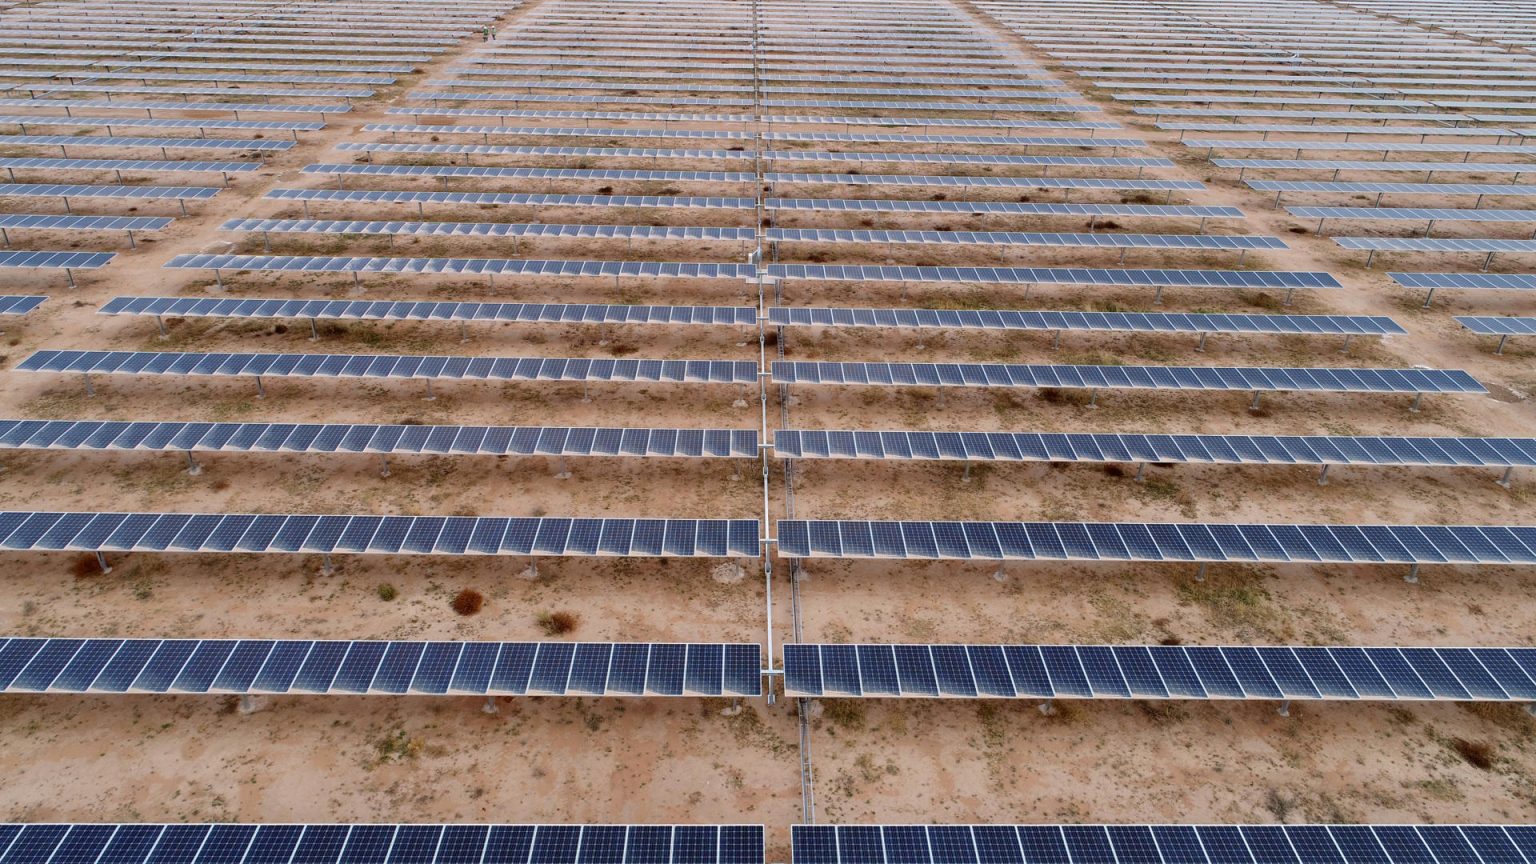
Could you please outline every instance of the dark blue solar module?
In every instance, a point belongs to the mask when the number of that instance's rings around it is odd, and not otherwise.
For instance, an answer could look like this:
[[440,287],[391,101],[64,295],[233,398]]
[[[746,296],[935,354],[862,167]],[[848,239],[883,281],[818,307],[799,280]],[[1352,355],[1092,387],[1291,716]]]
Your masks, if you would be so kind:
[[0,420],[0,449],[123,450],[221,452],[263,452],[571,456],[755,457],[759,455],[759,430],[604,427],[545,427],[420,425],[248,423]]
[[473,554],[535,556],[578,556],[757,557],[759,553],[759,522],[754,519],[728,519],[467,517],[330,515],[226,514],[0,511],[0,550],[32,550],[389,554]]
[[1471,825],[1284,825],[1032,824],[1028,825],[927,825],[879,826],[793,825],[791,830],[793,864],[1180,864],[1429,864],[1436,862],[1522,864],[1536,859],[1536,831],[1527,826]]
[[[761,648],[756,644],[544,643],[262,640],[49,639],[0,639],[0,692],[325,693],[459,695],[761,695]],[[476,671],[519,662],[532,663],[534,676],[484,675]],[[647,682],[667,682],[679,657],[688,671],[680,687],[650,687]]]
[[794,558],[871,558],[981,560],[1103,560],[1138,561],[1362,563],[1536,564],[1536,527],[1498,526],[1321,525],[1190,523],[985,522],[778,520],[777,547],[782,556]]
[[764,828],[760,825],[627,825],[389,824],[212,824],[12,823],[0,825],[0,853],[8,864],[97,861],[108,864],[411,864],[714,864],[765,864]]

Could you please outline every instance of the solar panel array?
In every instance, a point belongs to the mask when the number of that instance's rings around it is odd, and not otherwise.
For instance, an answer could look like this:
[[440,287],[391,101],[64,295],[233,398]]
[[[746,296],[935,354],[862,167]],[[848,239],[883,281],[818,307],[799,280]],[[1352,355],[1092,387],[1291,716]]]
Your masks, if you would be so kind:
[[756,696],[761,695],[761,647],[753,644],[371,641],[17,638],[0,641],[0,692],[123,693],[357,694],[361,695]]
[[[1344,436],[1183,435],[990,432],[948,432],[865,430],[779,430],[774,433],[773,449],[780,458],[831,458],[835,459],[1186,463],[1283,465],[1484,466],[1505,468],[1536,466],[1536,438],[1457,438]],[[1457,319],[1488,334],[1513,333],[1524,319]],[[8,439],[0,435],[0,446]]]
[[1339,864],[1405,864],[1448,861],[1519,862],[1530,860],[1536,846],[1530,825],[1385,825],[1079,824],[1030,824],[1026,825],[794,825],[791,830],[794,864],[1035,864],[1066,864],[1077,861],[1097,861],[1112,864],[1153,861],[1183,864],[1254,864],[1260,862]]
[[796,519],[777,522],[777,543],[781,554],[796,558],[841,558],[1233,562],[1381,564],[1386,563],[1536,564],[1536,526],[1435,526],[1177,523],[846,521]]
[[1536,699],[1536,648],[1394,648],[1253,646],[1075,645],[794,644],[785,646],[785,689],[788,694],[813,697],[1247,699],[1508,701]]
[[754,519],[659,519],[528,517],[476,517],[268,514],[0,511],[0,547],[7,550],[235,553],[574,556],[703,557],[756,557],[759,553],[758,521]]
[[122,864],[149,864],[171,854],[192,864],[299,860],[316,864],[337,864],[361,860],[390,864],[596,864],[646,864],[657,861],[692,862],[696,864],[763,864],[766,856],[762,825],[616,825],[401,824],[97,823],[0,824],[0,850],[18,862],[63,857],[98,860],[104,857]]
[[0,449],[227,452],[262,452],[577,456],[754,457],[759,455],[758,431],[754,429],[671,429],[655,428],[421,425],[80,421],[0,420]]

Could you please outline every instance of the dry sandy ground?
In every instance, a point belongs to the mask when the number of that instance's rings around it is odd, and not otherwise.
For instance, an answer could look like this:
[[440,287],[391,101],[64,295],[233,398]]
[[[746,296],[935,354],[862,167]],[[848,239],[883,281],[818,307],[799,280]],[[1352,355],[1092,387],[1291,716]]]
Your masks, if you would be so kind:
[[[751,821],[769,824],[773,860],[787,859],[787,824],[801,819],[794,706],[685,700],[505,699],[491,716],[473,699],[283,698],[245,716],[222,698],[0,698],[0,758],[12,780],[0,787],[0,819]],[[822,821],[1528,820],[1536,805],[1536,723],[1514,707],[1296,705],[1286,719],[1264,704],[1063,704],[1048,718],[1027,703],[873,702],[813,706],[817,815]],[[1101,395],[1098,407],[1029,393],[796,389],[789,410],[794,427],[1469,435],[1531,435],[1534,348],[1516,341],[1502,358],[1449,320],[1453,312],[1520,312],[1521,297],[1447,293],[1431,311],[1347,254],[1105,98],[1108,114],[1180,166],[1147,175],[1209,181],[1194,203],[1241,205],[1251,217],[1212,230],[1284,236],[1293,249],[1250,259],[1250,266],[1334,272],[1347,289],[1299,294],[1293,311],[1393,315],[1412,335],[1338,354],[1338,339],[1213,338],[1203,354],[1193,338],[1069,335],[1055,352],[1047,335],[790,330],[788,358],[1396,366],[1417,363],[1472,371],[1492,397],[1429,397],[1418,415],[1400,398],[1271,395],[1254,415],[1244,395]],[[538,613],[566,609],[582,619],[571,639],[761,641],[765,597],[761,578],[718,582],[709,562],[541,561],[538,579],[523,578],[524,560],[347,559],[328,577],[313,558],[125,557],[104,577],[69,556],[7,556],[0,631],[14,634],[469,639],[539,639]],[[1000,581],[988,565],[811,563],[801,593],[805,641],[1141,642],[1490,645],[1529,644],[1536,613],[1524,570],[1426,568],[1421,585],[1404,584],[1401,568],[1214,568],[1204,583],[1180,566],[1013,566]],[[591,515],[754,516],[761,504],[754,466],[720,461],[572,460],[568,480],[549,459],[397,458],[386,480],[369,457],[209,456],[193,478],[176,455],[5,455],[0,507]],[[1305,469],[1152,468],[1147,484],[1102,467],[986,466],[964,483],[960,467],[822,462],[796,466],[796,515],[811,517],[1530,523],[1536,478],[1520,477],[1508,491],[1474,470],[1336,470],[1325,488]],[[298,208],[259,199],[271,186],[324,185],[297,172],[304,163],[352,158],[332,149],[401,98],[402,86],[320,132],[142,247],[7,329],[6,366],[42,346],[165,350],[332,351],[756,359],[756,334],[713,328],[471,327],[469,343],[442,325],[332,325],[312,344],[303,324],[176,322],[162,341],[150,320],[102,318],[93,310],[114,294],[205,293],[204,274],[161,270],[171,254],[230,248],[217,224],[234,216],[297,215]],[[418,386],[274,381],[261,402],[249,382],[99,381],[92,400],[74,378],[8,373],[0,397],[3,416],[248,420],[753,427],[758,417],[736,386],[594,386],[589,402],[575,386],[459,384],[426,403]],[[346,277],[230,279],[231,295],[756,304],[736,283],[558,283],[367,277],[360,293]],[[787,304],[1278,312],[1271,295],[1168,291],[1160,308],[1146,292],[1050,291],[814,284],[786,286]],[[1114,253],[856,247],[784,246],[784,261],[1113,265]],[[426,218],[739,225],[742,212],[440,208]],[[521,246],[523,256],[739,261],[733,245],[561,243]],[[792,213],[781,225],[1083,230],[1083,221],[869,217]],[[389,254],[387,240],[275,238],[275,252]],[[512,256],[508,242],[398,241],[399,254]],[[789,586],[778,566],[773,598],[775,644],[791,639]],[[1164,258],[1133,250],[1127,265],[1230,266],[1231,256]],[[486,592],[487,608],[472,619],[453,616],[446,602],[462,586]],[[1456,740],[1488,743],[1495,762],[1483,771],[1458,756]],[[1186,231],[1193,224],[1120,219],[1123,230]],[[356,178],[349,187],[418,188],[399,180]],[[575,185],[503,184],[493,188],[571,192]],[[689,183],[668,194],[746,194]],[[784,513],[782,476],[775,470],[773,515]],[[333,204],[316,216],[365,215]],[[1048,60],[996,29],[1035,63]]]

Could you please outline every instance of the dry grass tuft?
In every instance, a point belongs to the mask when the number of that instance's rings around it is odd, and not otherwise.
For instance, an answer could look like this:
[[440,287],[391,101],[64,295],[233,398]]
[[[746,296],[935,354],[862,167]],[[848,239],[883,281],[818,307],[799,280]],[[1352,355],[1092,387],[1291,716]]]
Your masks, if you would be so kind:
[[1491,770],[1495,761],[1495,748],[1491,743],[1480,741],[1471,741],[1460,738],[1453,738],[1450,742],[1453,748],[1464,761],[1482,770]]
[[566,611],[540,613],[537,619],[537,623],[546,635],[555,636],[571,633],[579,626],[579,615]]

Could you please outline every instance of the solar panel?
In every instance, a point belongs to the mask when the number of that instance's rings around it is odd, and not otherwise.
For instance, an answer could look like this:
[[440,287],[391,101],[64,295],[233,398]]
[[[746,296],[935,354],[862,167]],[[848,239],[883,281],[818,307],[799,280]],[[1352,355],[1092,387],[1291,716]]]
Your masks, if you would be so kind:
[[269,190],[264,197],[269,199],[302,201],[387,203],[504,205],[538,207],[609,207],[755,209],[756,199],[748,197],[702,197],[627,195],[604,195],[491,192],[428,192],[385,190],[298,189],[279,188]]
[[284,151],[292,148],[296,143],[290,140],[229,139],[221,138],[157,138],[110,136],[69,135],[0,135],[0,145],[36,146],[133,148],[244,150],[263,151]]
[[1387,336],[1407,334],[1402,327],[1384,316],[1268,315],[1192,313],[1123,313],[992,310],[886,309],[830,307],[770,307],[767,321],[779,326],[876,327],[1058,331],[1106,331],[1115,332],[1291,334]]
[[743,150],[707,150],[685,149],[496,145],[478,144],[359,142],[342,142],[335,147],[338,151],[375,153],[507,155],[566,157],[659,158],[748,160],[758,158],[756,153]]
[[1536,334],[1536,318],[1526,317],[1481,316],[1457,316],[1453,319],[1470,331],[1480,335],[1494,335],[1503,336]]
[[424,425],[157,422],[76,420],[0,420],[0,449],[36,449],[130,451],[352,453],[389,454],[670,457],[704,458],[759,457],[758,430],[591,427],[547,427]]
[[1536,210],[1436,208],[1341,207],[1285,207],[1287,213],[1302,218],[1333,219],[1374,219],[1408,221],[1450,221],[1454,220],[1480,222],[1536,222]]
[[1246,184],[1257,191],[1292,192],[1399,194],[1421,194],[1523,196],[1536,194],[1536,187],[1518,184],[1411,183],[1332,182],[1306,181],[1246,180]]
[[[1241,825],[1075,824],[882,826],[793,825],[791,835],[794,864],[991,864],[1051,862],[1222,864],[1255,861],[1296,861],[1347,864],[1445,860],[1522,862],[1534,846],[1525,827],[1489,825]],[[1016,692],[1053,688],[1054,675],[1065,675],[1070,667],[1052,664],[1065,657],[1053,649],[1014,655],[1005,662],[988,646],[964,647],[965,654],[984,659],[988,686],[1017,685]],[[1372,664],[1365,649],[1297,649],[1308,675],[1336,686],[1349,680],[1366,687],[1366,678],[1345,679],[1334,669],[1336,656],[1352,664],[1351,675],[1363,675]],[[1191,648],[1183,655],[1204,665],[1198,672],[1186,665],[1157,667],[1163,678],[1176,677],[1179,689],[1197,698],[1207,675],[1213,680],[1228,665],[1221,654]],[[1243,697],[1247,693],[1228,673],[1205,697]],[[1370,679],[1367,698],[1396,698],[1396,692],[1383,680]],[[1410,665],[1399,681],[1404,688],[1422,692],[1423,685],[1407,686],[1420,678]],[[1038,662],[1014,680],[1012,662]],[[1473,648],[1477,655],[1502,664],[1504,648],[1496,654]],[[1145,656],[1127,653],[1137,670],[1146,668]],[[1178,652],[1158,652],[1157,656],[1174,662]],[[1399,649],[1388,649],[1383,661],[1396,656]],[[1522,656],[1522,649],[1508,649],[1508,656]],[[882,652],[876,662],[883,662],[891,652]]]
[[1530,290],[1536,287],[1536,275],[1528,274],[1456,273],[1395,273],[1387,273],[1398,284],[1408,288],[1475,290],[1481,289],[1500,290]]
[[902,244],[1022,245],[1072,247],[1097,247],[1117,249],[1137,248],[1218,250],[1287,249],[1286,244],[1275,236],[1088,233],[1053,233],[974,231],[878,230],[768,228],[763,236],[771,242],[835,242]]
[[336,320],[391,320],[487,322],[619,324],[667,324],[756,326],[757,310],[751,307],[639,306],[596,304],[553,304],[410,301],[310,300],[204,297],[119,296],[99,307],[98,314],[191,317],[248,318],[302,318]]
[[1234,524],[1196,523],[981,522],[778,520],[777,542],[780,555],[793,558],[856,558],[994,560],[1074,560],[1283,563],[1288,562],[1361,564],[1370,563],[1536,564],[1536,527],[1470,526]]
[[161,230],[169,226],[174,220],[168,217],[106,216],[89,216],[66,214],[0,214],[0,229],[75,230],[99,230],[150,231]]
[[779,264],[768,266],[769,275],[786,280],[877,281],[910,282],[948,282],[994,284],[1059,284],[1109,286],[1186,287],[1247,289],[1337,289],[1343,286],[1327,272],[1214,270],[1135,270],[1072,268],[889,266],[867,265],[821,265]]
[[47,298],[46,296],[30,295],[0,295],[0,315],[12,315],[19,316],[28,314],[42,304]]
[[[842,644],[784,644],[785,695],[792,698],[848,698],[1205,699],[1389,701],[1526,701],[1536,694],[1536,648],[1450,648],[1287,646]],[[897,676],[883,674],[894,665]],[[936,863],[953,860],[935,855]]]
[[742,183],[754,182],[757,176],[748,172],[680,171],[619,169],[561,169],[555,168],[380,164],[313,164],[303,167],[303,173],[334,175],[467,177],[511,179],[652,181]]
[[1525,173],[1536,170],[1536,163],[1453,162],[1439,161],[1425,162],[1403,161],[1387,161],[1280,159],[1216,159],[1209,160],[1218,167],[1247,170],[1252,169],[1279,169],[1386,172],[1393,171],[1416,171],[1462,173]]
[[[757,269],[751,265],[716,262],[677,262],[466,258],[426,258],[222,255],[191,254],[175,256],[163,266],[169,269],[202,269],[252,271],[380,273],[475,274],[517,276],[695,278],[702,279],[748,279],[757,275]],[[0,184],[0,196],[4,195],[4,186]]]
[[209,162],[178,160],[139,160],[43,158],[0,158],[0,168],[13,169],[98,171],[117,170],[133,170],[153,172],[193,172],[242,173],[262,170],[265,166],[258,162]]
[[[113,117],[27,115],[0,115],[0,124],[13,124],[25,127],[31,125],[85,127],[103,127],[109,130],[114,127],[174,129],[222,129],[256,131],[318,131],[325,127],[324,122],[308,121],[268,121],[213,119],[162,119]],[[140,77],[136,72],[131,77]]]
[[[431,864],[570,864],[578,859],[613,864],[654,864],[657,860],[694,864],[765,864],[764,831],[762,825],[654,825],[358,824],[40,824],[3,825],[12,852],[60,857],[109,857],[119,864],[152,864],[170,856],[205,864],[233,861],[293,861],[316,864],[368,861],[377,864]],[[427,643],[394,643],[422,656],[409,692],[437,694],[439,689],[482,692],[530,678],[533,649],[521,643]],[[288,692],[332,686],[344,658],[336,653],[355,643],[316,642],[308,655],[293,656],[301,642],[275,642],[254,685],[289,679]],[[636,673],[608,689],[617,691],[637,680],[644,693],[651,648],[661,648],[660,656],[668,660],[693,646],[638,643],[613,646],[615,672],[633,665]],[[127,640],[120,651],[156,650],[174,665],[173,641]],[[397,653],[378,670],[389,681],[407,658]],[[122,677],[111,663],[101,675],[115,685]],[[745,656],[757,646],[727,645],[725,651]],[[435,675],[438,665],[458,664],[452,676]],[[250,640],[239,647],[253,649],[247,656],[260,655],[261,647]],[[700,645],[701,652],[719,648]]]
[[1355,135],[1368,134],[1439,136],[1499,137],[1518,134],[1507,128],[1475,127],[1334,125],[1323,124],[1182,123],[1157,123],[1158,128],[1180,131],[1236,132],[1240,131]]
[[855,186],[914,186],[1073,189],[1164,191],[1196,191],[1206,189],[1200,181],[1120,179],[1114,178],[1030,177],[1010,177],[975,175],[884,175],[862,174],[817,174],[765,172],[762,179],[769,183],[850,185]]
[[36,184],[0,183],[0,197],[80,197],[134,199],[206,200],[212,198],[221,190],[217,187],[167,187],[161,186]]
[[[104,266],[115,257],[116,253],[104,252],[36,251],[21,251],[8,250],[0,252],[0,268],[41,268],[96,269]],[[0,191],[5,187],[0,183]]]
[[[15,638],[0,643],[0,693],[111,694],[119,693],[488,696],[761,696],[761,648],[757,644],[553,642],[400,641],[252,639],[199,640]],[[445,523],[435,541],[462,546],[473,536],[468,526]],[[330,544],[340,535],[321,518],[311,537],[324,531]],[[672,664],[680,661],[690,673],[672,688]],[[405,534],[407,547],[422,538],[412,529]],[[737,837],[744,844],[756,835],[761,862],[761,834]],[[724,856],[689,860],[738,860]],[[614,827],[617,839],[622,839],[624,827]],[[342,854],[336,864],[357,859]],[[638,854],[636,864],[651,860]]]
[[[348,113],[352,107],[347,104],[307,104],[232,102],[197,102],[91,99],[11,99],[0,99],[0,107],[52,109],[59,108],[70,110],[78,108],[189,111],[243,111],[255,113],[335,114]],[[53,60],[43,60],[44,64]]]
[[1187,147],[1213,149],[1288,150],[1304,151],[1311,150],[1417,152],[1529,155],[1536,154],[1536,146],[1457,143],[1388,142],[1378,141],[1359,142],[1339,141],[1305,141],[1238,139],[1208,140],[1204,139],[1184,139],[1180,142]]
[[759,522],[755,519],[614,518],[327,515],[0,511],[0,549],[15,551],[132,551],[213,553],[412,554],[545,556],[754,557],[759,556]]
[[1080,137],[991,136],[837,132],[764,132],[760,134],[736,130],[637,129],[628,128],[534,127],[491,125],[378,124],[365,124],[361,131],[393,133],[554,136],[620,138],[626,137],[743,140],[811,142],[948,144],[986,146],[1064,146],[1090,148],[1099,147],[1143,147],[1146,143],[1141,139]]
[[1536,241],[1489,238],[1400,238],[1374,237],[1334,237],[1335,242],[1343,248],[1354,250],[1424,252],[1468,252],[1485,253],[1508,252],[1536,252]]
[[[575,119],[590,120],[741,123],[747,121],[749,114],[702,114],[659,112],[622,112],[600,111],[513,110],[468,108],[434,108],[421,106],[405,108],[400,107],[387,109],[386,114],[411,116],[482,117],[533,119]],[[1051,121],[909,117],[871,117],[804,115],[763,115],[761,122],[777,124],[814,124],[831,125],[1022,129],[1031,128],[1073,129],[1121,129],[1117,123],[1086,121]]]
[[[779,458],[1052,462],[1057,463],[1195,463],[1245,465],[1349,465],[1467,467],[1536,467],[1536,438],[1456,438],[1357,436],[1308,436],[1075,433],[956,432],[869,430],[782,430],[776,431],[772,447]],[[31,421],[44,442],[60,427],[43,428],[46,421]],[[0,431],[0,446],[15,437]],[[1485,332],[1500,334],[1497,324]],[[1531,321],[1499,318],[1493,321]]]
[[593,224],[424,222],[261,219],[234,219],[221,224],[220,230],[251,232],[388,235],[520,237],[692,240],[750,241],[756,238],[755,229],[744,227],[612,225]]
[[856,212],[888,212],[1081,216],[1140,216],[1164,218],[1244,218],[1242,211],[1236,207],[1215,206],[1109,204],[1035,203],[980,201],[877,199],[791,199],[772,198],[764,200],[764,208],[771,210],[802,210]]
[[22,371],[73,372],[88,374],[228,376],[442,380],[722,383],[748,384],[758,381],[757,363],[751,361],[603,359],[418,355],[236,353],[62,351],[45,350],[34,353],[15,368]]

